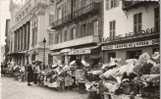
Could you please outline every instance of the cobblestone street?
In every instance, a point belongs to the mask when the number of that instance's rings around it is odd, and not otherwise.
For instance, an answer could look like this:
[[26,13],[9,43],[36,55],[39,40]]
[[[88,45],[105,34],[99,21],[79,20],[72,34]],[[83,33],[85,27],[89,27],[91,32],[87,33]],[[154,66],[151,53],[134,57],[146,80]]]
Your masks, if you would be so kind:
[[26,82],[24,83],[25,82],[20,82],[16,81],[12,78],[1,77],[3,78],[1,78],[2,82],[2,99],[87,99],[87,94],[80,94],[77,92],[66,92],[68,91],[61,92],[57,92],[57,91],[46,88],[39,87],[35,85],[28,87],[30,86],[27,86]]

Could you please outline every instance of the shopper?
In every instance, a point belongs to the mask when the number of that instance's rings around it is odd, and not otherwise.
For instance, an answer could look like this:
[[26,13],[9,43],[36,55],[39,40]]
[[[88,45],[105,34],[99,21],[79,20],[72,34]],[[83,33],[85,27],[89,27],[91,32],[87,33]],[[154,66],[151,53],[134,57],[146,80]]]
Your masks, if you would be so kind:
[[34,75],[34,83],[37,84],[38,80],[38,75],[40,72],[40,68],[38,64],[35,64],[34,66],[34,70],[33,73],[34,71],[33,77]]
[[27,66],[27,76],[28,86],[31,86],[31,82],[33,81],[33,71],[32,66],[33,65],[29,64]]

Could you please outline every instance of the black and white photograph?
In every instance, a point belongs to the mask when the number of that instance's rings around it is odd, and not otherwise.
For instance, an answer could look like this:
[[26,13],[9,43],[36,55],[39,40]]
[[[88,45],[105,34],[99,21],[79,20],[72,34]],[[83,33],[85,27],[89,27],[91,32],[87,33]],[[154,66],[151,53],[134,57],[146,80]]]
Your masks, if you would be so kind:
[[0,82],[0,99],[160,99],[160,0],[0,0]]

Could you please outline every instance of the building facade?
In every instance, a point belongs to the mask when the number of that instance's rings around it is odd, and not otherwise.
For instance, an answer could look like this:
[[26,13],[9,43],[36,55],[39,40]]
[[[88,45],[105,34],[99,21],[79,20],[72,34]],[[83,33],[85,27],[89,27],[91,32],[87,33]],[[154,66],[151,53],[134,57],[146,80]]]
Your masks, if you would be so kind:
[[103,30],[104,32],[103,37],[105,41],[102,45],[103,56],[104,58],[104,63],[109,62],[111,57],[115,57],[123,59],[123,60],[133,58],[138,58],[140,54],[141,54],[145,52],[149,53],[150,55],[154,52],[159,50],[160,24],[160,13],[159,2],[157,1],[138,1],[118,0],[104,0],[104,26]]
[[78,59],[76,58],[91,57],[92,55],[92,49],[93,49],[97,48],[99,42],[101,42],[102,34],[102,28],[103,24],[102,21],[102,6],[103,4],[102,0],[55,0],[55,18],[53,22],[52,23],[52,27],[53,31],[51,35],[52,39],[51,43],[49,47],[51,52],[50,57],[51,55],[51,63],[57,63],[60,61],[65,64],[67,64],[73,60]]
[[[48,60],[48,55],[49,51],[47,47],[48,41],[48,35],[46,35],[48,31],[49,23],[49,15],[50,9],[47,7],[49,7],[51,2],[48,0],[26,0],[26,2],[21,7],[17,8],[15,7],[13,3],[10,3],[11,21],[12,25],[11,26],[11,30],[12,40],[11,38],[12,46],[9,54],[11,58],[11,61],[15,62],[17,64],[24,65],[27,63],[32,63],[32,61],[39,61],[43,62],[47,64]],[[44,38],[46,39],[46,42],[43,42]]]

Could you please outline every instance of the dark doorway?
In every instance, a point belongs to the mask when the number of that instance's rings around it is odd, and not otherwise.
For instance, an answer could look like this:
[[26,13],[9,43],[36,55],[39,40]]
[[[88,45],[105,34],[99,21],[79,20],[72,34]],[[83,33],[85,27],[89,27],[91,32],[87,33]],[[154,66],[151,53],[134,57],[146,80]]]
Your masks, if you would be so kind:
[[142,51],[140,50],[137,50],[133,51],[127,51],[127,59],[132,59],[133,58],[138,59],[139,57],[142,53]]
[[116,53],[115,52],[111,52],[109,53],[108,54],[108,61],[110,61],[110,58],[115,58],[116,57]]

